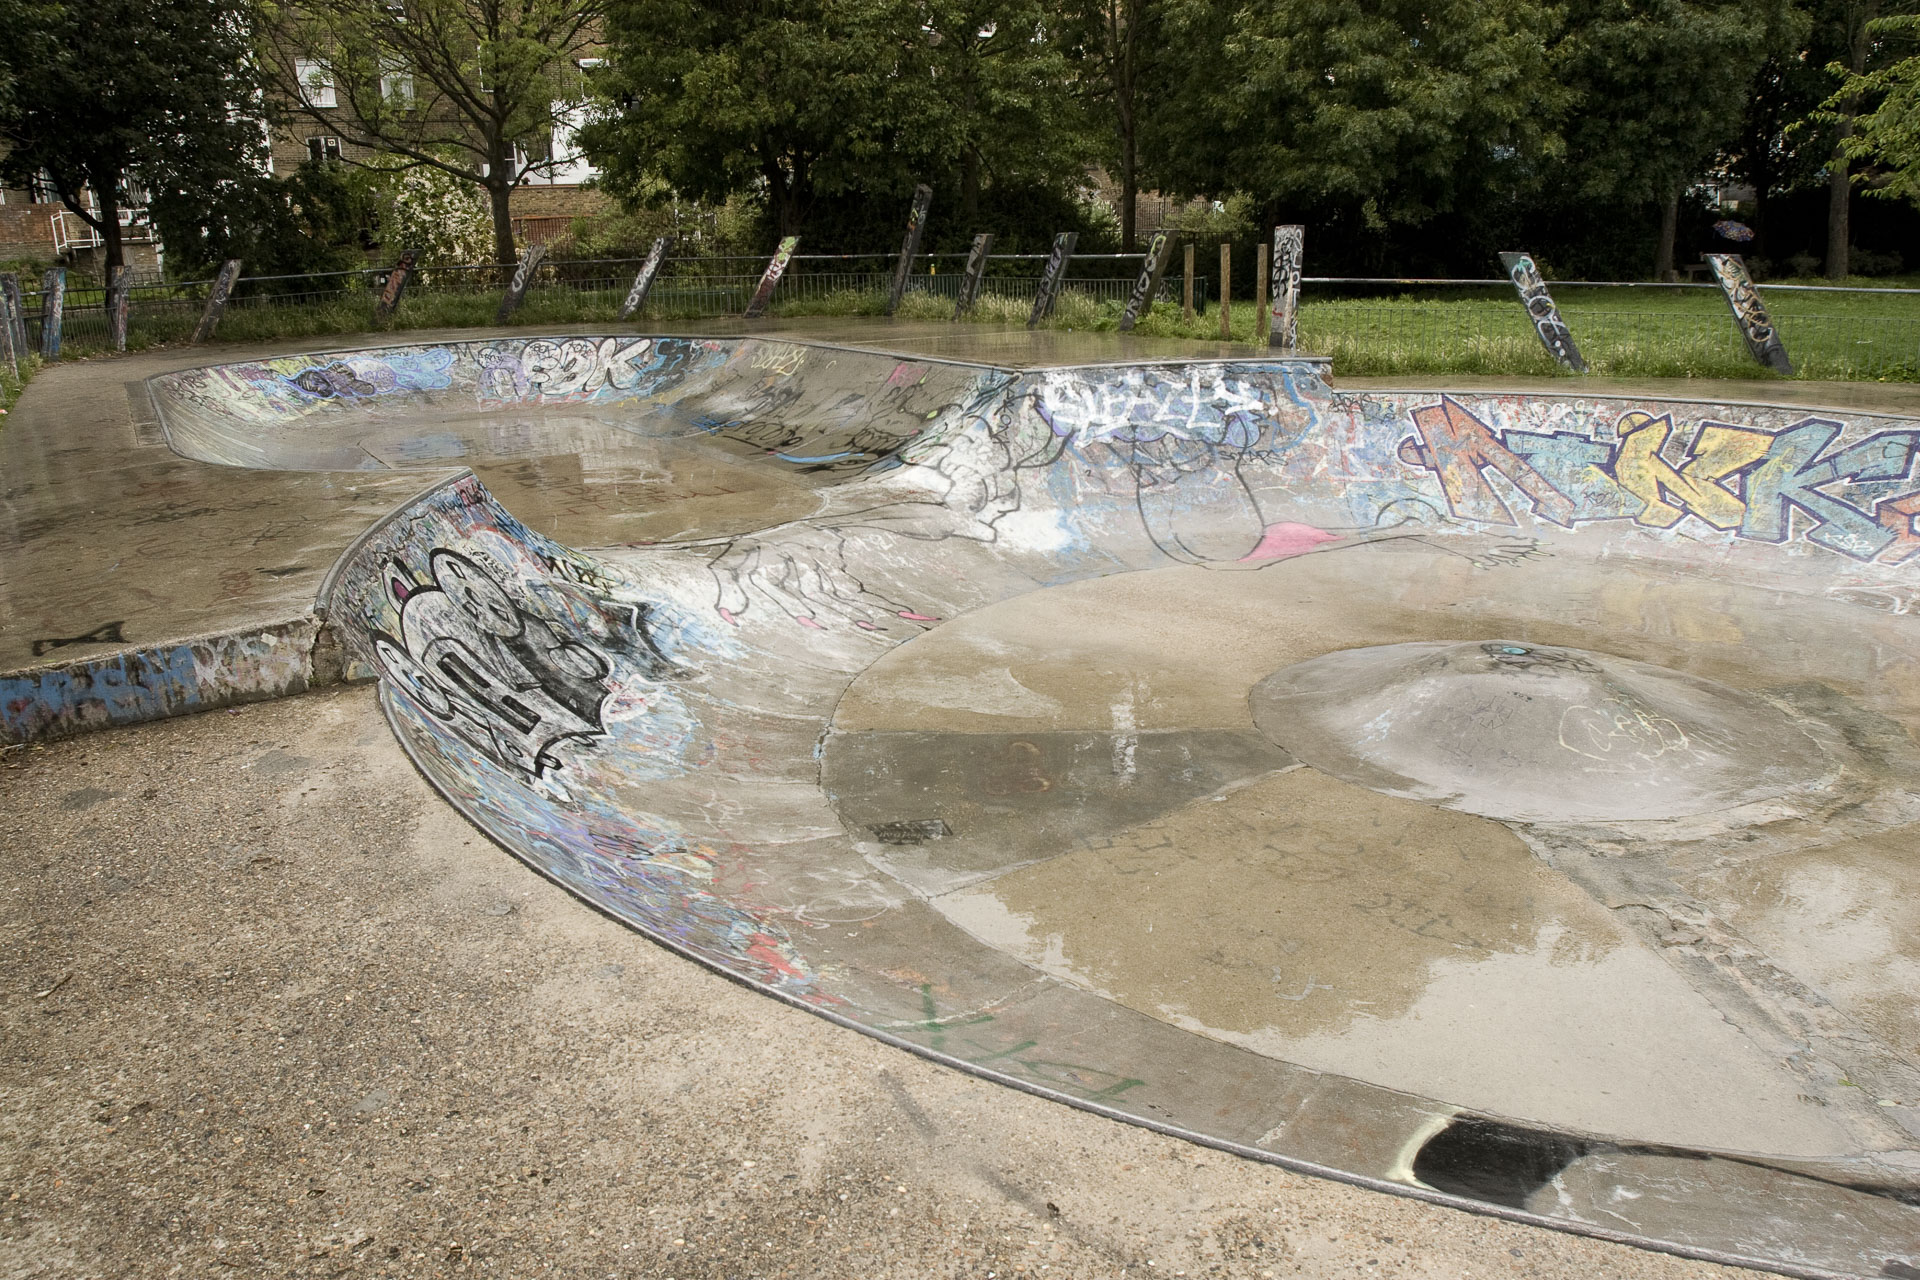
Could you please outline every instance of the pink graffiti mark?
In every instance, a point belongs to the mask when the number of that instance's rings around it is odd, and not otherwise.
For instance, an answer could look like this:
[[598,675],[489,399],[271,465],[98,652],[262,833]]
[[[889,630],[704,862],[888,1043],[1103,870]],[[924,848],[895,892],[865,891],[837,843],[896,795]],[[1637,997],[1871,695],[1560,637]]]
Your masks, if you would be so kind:
[[727,608],[717,606],[717,611],[722,618],[731,625],[738,626],[740,625],[738,618]]
[[882,629],[874,624],[863,620],[858,620],[855,624],[858,628],[870,631],[878,631]]
[[913,621],[930,622],[936,622],[940,620],[936,617],[921,614],[907,610],[900,610],[896,615],[902,618]]
[[1266,527],[1258,545],[1241,559],[1241,563],[1279,559],[1305,554],[1326,543],[1340,540],[1340,535],[1297,522],[1277,522]]
[[805,616],[795,616],[794,620],[801,626],[819,630],[826,630],[824,626],[812,618]]

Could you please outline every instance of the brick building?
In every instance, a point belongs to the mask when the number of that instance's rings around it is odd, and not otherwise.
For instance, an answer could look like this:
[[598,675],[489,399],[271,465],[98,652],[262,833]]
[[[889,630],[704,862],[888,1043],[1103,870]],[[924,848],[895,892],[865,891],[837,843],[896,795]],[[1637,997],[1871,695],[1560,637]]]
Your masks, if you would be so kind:
[[[32,189],[0,187],[0,260],[64,265],[84,275],[104,277],[105,249],[99,234],[79,215],[67,209],[47,184],[36,183]],[[158,277],[163,267],[164,249],[146,218],[144,207],[121,211],[124,257],[137,276]],[[97,209],[90,191],[84,194],[90,208]]]

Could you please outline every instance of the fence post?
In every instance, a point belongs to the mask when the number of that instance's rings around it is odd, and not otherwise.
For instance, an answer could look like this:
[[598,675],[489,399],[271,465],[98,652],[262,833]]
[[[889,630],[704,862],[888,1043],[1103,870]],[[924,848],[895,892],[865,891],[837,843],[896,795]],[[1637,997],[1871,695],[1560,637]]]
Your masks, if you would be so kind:
[[983,280],[989,254],[995,238],[994,232],[976,234],[969,253],[953,319],[958,320],[975,307]]
[[922,184],[916,186],[900,260],[885,310],[887,316],[893,316],[903,299],[910,275],[913,260],[918,251],[924,230],[925,220],[933,193],[929,186]]
[[1297,323],[1298,305],[1303,258],[1304,227],[1299,225],[1284,225],[1275,227],[1271,274],[1270,315],[1268,335],[1268,345],[1291,353],[1296,349],[1298,338]]
[[1171,253],[1172,237],[1167,231],[1155,232],[1150,240],[1145,259],[1119,324],[1119,331],[1124,332],[1131,331],[1139,318],[1149,314],[1160,289],[1166,265]]
[[654,241],[647,257],[643,263],[621,308],[618,317],[623,322],[629,320],[644,304],[665,258],[666,253],[673,239],[672,235],[663,235]]
[[758,318],[764,315],[774,292],[799,242],[799,237],[795,235],[782,238],[779,242],[775,253],[769,262],[755,292],[743,314],[743,318]]
[[110,342],[115,351],[125,351],[126,347],[130,314],[130,285],[131,269],[124,264],[110,268],[108,287],[106,293],[106,307]]
[[547,251],[545,244],[536,244],[528,247],[515,271],[503,296],[496,315],[496,325],[505,325],[521,304],[536,272]]
[[1187,243],[1184,248],[1184,285],[1183,320],[1190,322],[1195,318],[1193,281],[1194,277],[1196,255],[1193,243]]
[[1036,328],[1039,322],[1051,313],[1068,264],[1077,245],[1077,232],[1063,232],[1057,234],[1036,293],[1035,303],[1026,326],[1029,330]]
[[192,344],[202,344],[212,339],[242,268],[241,260],[233,259],[224,261],[214,281],[202,316],[190,340]]
[[401,300],[417,260],[417,250],[404,250],[394,267],[389,270],[385,285],[376,303],[374,317],[375,323],[384,323],[393,316]]
[[1504,252],[1499,255],[1503,269],[1512,281],[1543,346],[1562,366],[1576,373],[1588,372],[1588,367],[1572,338],[1569,328],[1561,317],[1532,258],[1528,254]]
[[1256,260],[1254,305],[1255,309],[1254,325],[1251,339],[1257,345],[1263,345],[1269,340],[1270,330],[1269,301],[1269,247],[1263,239],[1257,247]]
[[11,317],[12,339],[11,345],[19,358],[24,359],[29,355],[28,341],[22,293],[17,273],[0,273],[0,296],[4,294]]
[[1231,243],[1221,243],[1220,248],[1220,291],[1219,296],[1220,336],[1222,340],[1231,340],[1230,305]]
[[60,355],[66,284],[66,268],[54,267],[44,273],[42,283],[41,356],[48,360],[57,359]]
[[1708,254],[1705,258],[1712,269],[1731,310],[1736,324],[1753,358],[1762,365],[1782,374],[1792,376],[1794,368],[1740,255]]

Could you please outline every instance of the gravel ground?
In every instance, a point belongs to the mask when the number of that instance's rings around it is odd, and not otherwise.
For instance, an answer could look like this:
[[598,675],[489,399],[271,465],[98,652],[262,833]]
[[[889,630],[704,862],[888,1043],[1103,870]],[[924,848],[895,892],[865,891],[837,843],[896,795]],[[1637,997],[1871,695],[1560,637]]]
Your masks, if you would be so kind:
[[943,1069],[742,989],[654,946],[554,889],[468,827],[414,774],[361,686],[0,755],[0,947],[0,1277],[296,1276],[869,1277],[1151,1276],[1698,1277],[1736,1273],[1316,1181],[1104,1120]]

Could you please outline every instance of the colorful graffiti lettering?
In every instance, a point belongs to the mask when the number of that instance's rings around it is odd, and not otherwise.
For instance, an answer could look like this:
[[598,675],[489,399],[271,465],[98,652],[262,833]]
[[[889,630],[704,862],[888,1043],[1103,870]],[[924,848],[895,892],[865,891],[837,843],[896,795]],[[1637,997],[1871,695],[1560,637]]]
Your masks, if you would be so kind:
[[1439,403],[1411,409],[1415,433],[1399,444],[1400,461],[1435,474],[1454,517],[1482,524],[1515,525],[1515,514],[1492,480],[1495,476],[1527,500],[1534,516],[1566,529],[1586,521],[1630,519],[1647,528],[1671,529],[1687,516],[1746,540],[1779,544],[1789,539],[1794,511],[1810,524],[1807,541],[1863,562],[1894,548],[1901,562],[1920,550],[1912,522],[1920,507],[1920,491],[1881,498],[1829,490],[1907,479],[1920,441],[1920,429],[1888,429],[1836,450],[1843,423],[1812,416],[1774,432],[1702,419],[1676,462],[1668,454],[1678,444],[1671,416],[1628,411],[1617,420],[1613,442],[1570,432],[1496,431],[1455,399],[1443,396]]

